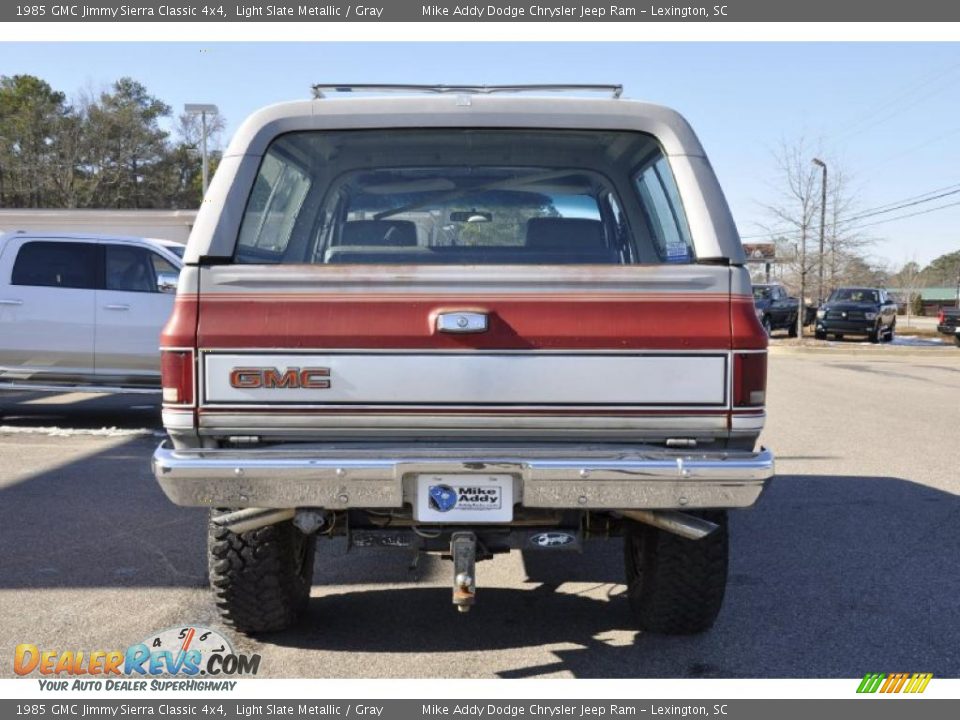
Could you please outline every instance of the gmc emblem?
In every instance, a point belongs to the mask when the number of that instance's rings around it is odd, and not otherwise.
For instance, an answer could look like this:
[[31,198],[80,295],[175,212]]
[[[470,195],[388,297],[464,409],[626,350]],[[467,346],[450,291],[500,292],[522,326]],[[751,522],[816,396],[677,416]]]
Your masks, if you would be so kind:
[[244,389],[294,389],[298,388],[309,389],[327,389],[331,388],[330,369],[326,367],[310,367],[304,368],[290,367],[282,371],[275,368],[245,367],[232,369],[230,376],[230,384],[233,388]]

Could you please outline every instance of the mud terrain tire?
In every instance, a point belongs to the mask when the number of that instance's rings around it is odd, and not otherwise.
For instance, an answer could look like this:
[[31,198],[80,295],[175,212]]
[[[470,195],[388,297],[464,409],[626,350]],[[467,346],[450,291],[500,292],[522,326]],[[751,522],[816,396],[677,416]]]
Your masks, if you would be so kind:
[[628,601],[640,630],[656,633],[678,635],[700,633],[711,627],[719,613],[725,593],[728,562],[728,535],[726,510],[691,513],[721,526],[701,540],[692,540],[637,522],[628,522],[625,534],[625,557]]
[[211,520],[208,524],[208,568],[210,583],[221,616],[226,623],[240,632],[251,634],[279,631],[291,626],[306,608],[311,588],[316,541],[315,535],[306,536],[288,521],[241,533],[235,533],[215,525]]

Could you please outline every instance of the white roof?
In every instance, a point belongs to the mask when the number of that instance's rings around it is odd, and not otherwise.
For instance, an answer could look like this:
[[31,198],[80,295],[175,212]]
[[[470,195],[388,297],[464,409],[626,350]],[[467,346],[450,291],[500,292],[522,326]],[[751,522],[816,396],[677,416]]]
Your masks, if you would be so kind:
[[280,133],[317,129],[341,129],[423,127],[521,127],[573,129],[631,130],[649,133],[658,139],[667,155],[704,156],[704,151],[686,120],[676,111],[651,103],[609,98],[505,96],[487,95],[430,95],[416,96],[329,98],[281,103],[266,107],[254,113],[237,130],[224,156],[262,155],[271,141]]
[[513,96],[469,94],[328,98],[281,103],[257,111],[241,125],[224,154],[196,218],[183,260],[194,265],[203,257],[229,258],[233,256],[245,208],[264,153],[275,138],[286,133],[313,130],[432,128],[530,128],[535,129],[629,131],[646,133],[656,138],[670,162],[684,205],[698,258],[724,258],[738,263],[744,261],[744,252],[723,194],[697,137],[683,117],[669,108],[649,103],[610,98]]
[[76,233],[49,231],[36,232],[30,231],[13,231],[0,235],[0,245],[12,238],[17,237],[32,239],[55,240],[79,240],[93,242],[111,242],[145,244],[164,249],[172,247],[183,247],[182,243],[163,239],[132,236],[111,235],[94,233]]

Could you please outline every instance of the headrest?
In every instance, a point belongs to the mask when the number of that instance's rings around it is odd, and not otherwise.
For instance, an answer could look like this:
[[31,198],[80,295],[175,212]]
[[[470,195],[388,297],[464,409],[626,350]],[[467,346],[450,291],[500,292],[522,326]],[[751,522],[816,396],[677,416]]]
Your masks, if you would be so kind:
[[417,243],[417,235],[415,223],[411,221],[397,220],[358,220],[344,223],[341,228],[340,240],[338,245],[351,246],[405,247],[415,247]]
[[529,219],[526,228],[526,247],[555,252],[573,252],[594,251],[604,248],[603,228],[601,221],[592,219],[539,217]]

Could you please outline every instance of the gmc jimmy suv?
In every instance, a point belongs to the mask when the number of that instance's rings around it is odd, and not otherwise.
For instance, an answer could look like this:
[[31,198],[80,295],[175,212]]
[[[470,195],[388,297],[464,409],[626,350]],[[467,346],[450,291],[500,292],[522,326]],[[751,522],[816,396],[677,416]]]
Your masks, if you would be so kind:
[[765,420],[767,337],[756,315],[742,246],[721,189],[697,138],[681,116],[663,107],[620,99],[619,86],[574,87],[316,86],[314,100],[269,106],[246,120],[224,155],[188,242],[174,312],[162,335],[163,419],[170,438],[154,453],[154,474],[174,504],[210,507],[209,578],[224,620],[248,634],[277,630],[294,623],[309,599],[317,536],[347,536],[349,545],[442,554],[452,560],[452,603],[466,611],[476,600],[476,562],[513,549],[539,554],[577,551],[589,538],[624,537],[627,594],[639,629],[689,634],[710,628],[721,607],[727,574],[727,509],[752,506],[773,473],[773,456],[756,444]]

